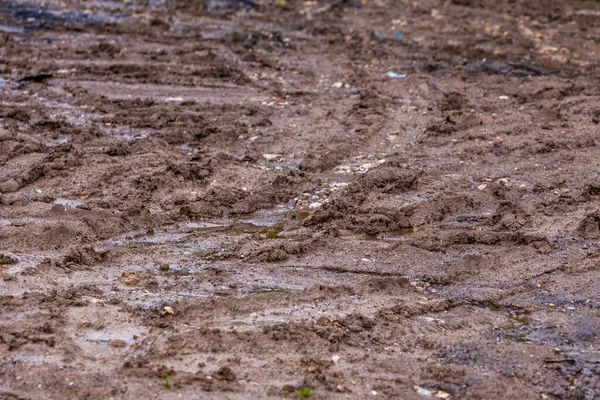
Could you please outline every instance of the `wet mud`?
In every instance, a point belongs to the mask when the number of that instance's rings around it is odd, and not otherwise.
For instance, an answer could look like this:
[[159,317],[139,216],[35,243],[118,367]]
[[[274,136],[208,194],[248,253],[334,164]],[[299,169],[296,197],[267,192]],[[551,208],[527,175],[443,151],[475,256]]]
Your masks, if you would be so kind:
[[388,0],[223,0],[29,1],[0,2],[0,399],[239,399],[286,398],[600,399],[600,4],[594,1]]

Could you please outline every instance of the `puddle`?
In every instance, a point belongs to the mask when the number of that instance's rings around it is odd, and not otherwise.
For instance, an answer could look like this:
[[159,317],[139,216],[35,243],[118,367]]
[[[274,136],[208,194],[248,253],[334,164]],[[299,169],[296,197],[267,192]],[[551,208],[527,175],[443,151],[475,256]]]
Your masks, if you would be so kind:
[[0,31],[4,33],[24,33],[25,31],[25,29],[21,27],[15,26],[6,25],[0,24]]
[[390,232],[383,233],[375,235],[363,235],[363,240],[374,241],[380,240],[383,241],[413,241],[420,237],[426,236],[426,232],[423,230],[415,229],[413,226],[408,228],[403,228],[399,230]]
[[24,218],[20,218],[11,220],[7,219],[0,219],[0,227],[5,227],[9,226],[20,227],[28,225],[37,225],[41,224],[45,222],[44,220],[40,219],[26,217]]
[[269,210],[259,211],[254,214],[250,217],[238,219],[239,223],[251,225],[259,227],[270,227],[279,223],[284,219],[286,213],[290,211],[289,207],[281,207],[273,210]]
[[143,231],[138,231],[123,235],[115,239],[108,240],[103,245],[98,248],[101,252],[113,248],[123,246],[134,243],[147,244],[153,244],[176,243],[180,241],[183,237],[187,236],[187,233],[173,231],[169,232],[165,231],[156,232],[152,234],[149,234]]
[[75,11],[63,9],[58,9],[30,4],[19,4],[15,2],[0,2],[0,14],[11,17],[15,22],[23,24],[23,27],[14,27],[10,25],[2,25],[10,30],[17,29],[21,31],[6,33],[18,33],[23,32],[27,29],[37,29],[54,25],[60,25],[81,24],[92,25],[116,23],[119,20],[129,16],[126,14],[110,14],[98,12],[79,11]]
[[275,293],[282,292],[299,291],[304,290],[304,287],[291,285],[279,286],[269,286],[255,285],[249,290],[247,294],[250,295],[266,293]]
[[226,222],[220,223],[216,223],[200,221],[201,222],[188,222],[184,224],[185,227],[191,229],[198,230],[214,228],[226,227],[230,225],[231,224]]
[[412,226],[408,228],[403,228],[399,230],[383,234],[376,235],[379,240],[396,241],[403,241],[414,240],[417,232]]
[[[290,209],[287,207],[282,206],[274,210],[265,210],[243,217],[236,219],[226,219],[207,221],[192,221],[177,225],[168,226],[164,227],[160,230],[155,230],[152,234],[145,231],[137,231],[124,234],[117,238],[106,241],[99,249],[101,251],[134,243],[158,244],[173,243],[181,242],[183,238],[195,232],[209,231],[217,231],[220,233],[232,235],[262,232],[271,227],[274,227],[283,222],[286,214]],[[64,206],[76,207],[82,204],[76,200],[58,199],[55,202]],[[186,245],[180,245],[190,252],[197,251],[203,252],[207,250],[195,245],[190,246]]]
[[127,333],[122,331],[118,332],[110,331],[112,332],[93,331],[86,334],[84,338],[87,342],[103,343],[107,343],[113,340],[121,340],[127,343],[134,343],[133,335],[140,335],[142,331],[140,330],[132,329]]
[[65,144],[69,142],[69,138],[63,137],[51,142],[44,142],[44,145],[47,147],[55,147],[60,145]]
[[55,204],[61,205],[65,207],[76,208],[84,205],[85,203],[82,201],[76,200],[72,200],[59,198],[54,201],[54,205]]

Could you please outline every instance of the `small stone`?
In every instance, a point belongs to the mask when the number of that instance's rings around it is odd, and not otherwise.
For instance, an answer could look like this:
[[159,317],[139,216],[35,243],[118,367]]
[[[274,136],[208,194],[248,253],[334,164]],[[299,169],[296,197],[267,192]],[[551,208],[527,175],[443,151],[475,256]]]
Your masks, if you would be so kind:
[[509,98],[509,96],[503,95],[502,95],[498,97],[500,100],[508,100]]
[[371,391],[371,395],[375,396],[379,393],[377,391],[373,390]]
[[316,209],[322,206],[322,203],[320,202],[314,202],[309,204],[309,209],[314,210],[312,209]]
[[340,359],[340,356],[338,355],[334,355],[332,356],[332,360],[334,363],[338,363]]
[[432,397],[433,395],[434,394],[430,391],[424,388],[423,388],[416,385],[412,387],[414,388],[414,389],[417,393],[418,394],[425,397]]
[[251,312],[253,313],[250,313],[250,317],[255,318],[259,315],[255,312]]
[[263,154],[262,156],[268,161],[274,161],[283,157],[283,155],[279,154]]
[[487,184],[480,184],[482,185],[478,185],[477,188],[477,189],[482,190],[484,190],[487,186]]
[[345,392],[345,388],[341,385],[337,385],[336,388],[337,391],[340,392]]
[[343,85],[343,83],[341,82],[336,82],[331,85],[335,88],[341,88]]
[[174,314],[174,309],[172,307],[168,306],[164,306],[163,309],[166,313],[170,314]]
[[169,264],[165,263],[163,263],[159,265],[159,270],[164,272],[169,271]]
[[438,391],[435,396],[437,398],[443,399],[447,399],[450,398],[450,394],[442,391]]
[[18,258],[13,254],[5,251],[0,251],[0,265],[13,264],[15,264],[19,262]]

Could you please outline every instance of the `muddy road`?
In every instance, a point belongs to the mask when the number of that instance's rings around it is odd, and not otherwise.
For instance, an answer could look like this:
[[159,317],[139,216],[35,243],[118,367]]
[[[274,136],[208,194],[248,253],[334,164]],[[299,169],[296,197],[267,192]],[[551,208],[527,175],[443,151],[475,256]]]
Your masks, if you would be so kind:
[[272,398],[359,399],[599,399],[600,393],[600,4],[594,1],[515,0],[246,0],[4,1],[0,5],[0,399],[253,399]]

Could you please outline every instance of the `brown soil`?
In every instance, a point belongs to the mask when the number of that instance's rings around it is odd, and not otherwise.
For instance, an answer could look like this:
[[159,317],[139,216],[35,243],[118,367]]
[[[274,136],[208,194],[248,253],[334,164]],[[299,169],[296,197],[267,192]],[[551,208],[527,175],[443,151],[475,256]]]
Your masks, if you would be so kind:
[[35,2],[0,1],[0,399],[253,399],[310,396],[314,398],[599,399],[600,387],[600,2],[569,0],[284,0],[51,0]]

